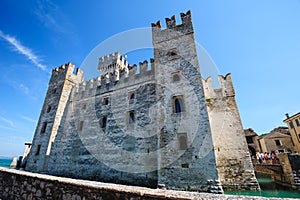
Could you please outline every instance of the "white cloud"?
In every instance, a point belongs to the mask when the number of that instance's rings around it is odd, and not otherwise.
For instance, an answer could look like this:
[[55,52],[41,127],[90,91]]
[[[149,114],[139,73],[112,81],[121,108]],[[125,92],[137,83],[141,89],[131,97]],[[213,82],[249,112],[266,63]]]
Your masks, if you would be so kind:
[[23,55],[28,59],[35,65],[42,70],[48,72],[47,68],[48,67],[41,63],[41,62],[40,58],[36,55],[33,53],[31,49],[21,44],[22,43],[15,38],[7,34],[4,34],[0,29],[0,37],[7,41],[7,42],[14,47],[14,50]]
[[[10,125],[11,127],[15,127],[14,123],[10,120],[1,116],[0,115],[0,119],[2,122],[6,122],[5,123]],[[1,126],[2,128],[5,126]],[[10,127],[5,127],[8,128]]]
[[21,115],[20,117],[25,120],[29,122],[35,123],[37,121],[29,117]]
[[20,86],[18,86],[21,91],[27,95],[28,93],[29,95],[29,88],[23,84],[22,83],[18,85]]

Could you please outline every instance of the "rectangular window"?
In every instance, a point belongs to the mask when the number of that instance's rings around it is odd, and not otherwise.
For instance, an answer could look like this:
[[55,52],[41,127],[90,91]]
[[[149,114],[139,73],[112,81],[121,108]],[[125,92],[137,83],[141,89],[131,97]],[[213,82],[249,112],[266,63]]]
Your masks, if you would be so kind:
[[41,133],[45,133],[47,125],[47,122],[43,122],[42,129],[41,128]]
[[292,130],[294,127],[292,120],[290,123],[289,121],[289,125]]
[[40,153],[41,145],[38,145],[37,150],[35,155],[39,155]]
[[297,118],[295,121],[297,126],[300,126],[299,120]]
[[188,145],[187,142],[187,134],[185,133],[179,133],[177,134],[178,144],[178,149],[181,150],[186,150]]
[[82,131],[83,127],[84,121],[79,121],[77,129],[78,131]]
[[47,112],[48,114],[51,110],[51,105],[48,105],[46,113]]
[[281,144],[280,140],[275,140],[276,147],[277,146],[281,146]]
[[105,97],[104,99],[103,97],[103,101],[102,104],[104,105],[108,105],[109,103],[109,97]]

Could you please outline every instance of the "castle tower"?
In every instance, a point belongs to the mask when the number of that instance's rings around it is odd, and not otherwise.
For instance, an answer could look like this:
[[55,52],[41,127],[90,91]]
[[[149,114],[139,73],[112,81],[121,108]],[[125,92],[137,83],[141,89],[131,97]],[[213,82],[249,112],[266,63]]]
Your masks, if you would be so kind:
[[75,67],[71,62],[58,68],[53,69],[51,77],[46,95],[39,119],[35,132],[30,153],[29,152],[26,170],[36,172],[46,172],[48,167],[48,162],[52,144],[54,140],[58,130],[70,93],[74,85],[81,83],[83,80],[83,72],[78,68],[74,74]]
[[123,70],[125,71],[126,75],[127,76],[129,72],[128,65],[128,63],[122,55],[121,57],[119,52],[117,52],[106,56],[102,57],[99,58],[98,70],[100,74],[100,78],[102,76],[106,76],[106,78],[112,78],[108,76],[112,75],[111,74],[116,76],[115,79],[115,80],[119,80],[120,76],[120,72]]
[[181,24],[176,25],[176,21],[175,16],[166,19],[167,28],[162,30],[160,21],[152,24],[152,32],[154,51],[155,68],[158,88],[157,92],[165,112],[160,113],[158,121],[164,122],[164,126],[161,130],[159,142],[160,148],[158,159],[158,183],[164,185],[168,188],[192,190],[197,191],[204,191],[217,193],[222,192],[222,188],[218,185],[218,175],[208,115],[205,100],[195,42],[190,10],[186,13],[181,13]]
[[217,165],[220,179],[223,189],[236,190],[259,190],[260,188],[254,173],[254,171],[245,137],[243,128],[235,98],[235,93],[230,74],[227,74],[225,77],[220,75],[218,77],[220,88],[218,89],[214,89],[212,83],[212,78],[210,77],[203,81],[203,84],[212,133],[214,145],[217,161]]

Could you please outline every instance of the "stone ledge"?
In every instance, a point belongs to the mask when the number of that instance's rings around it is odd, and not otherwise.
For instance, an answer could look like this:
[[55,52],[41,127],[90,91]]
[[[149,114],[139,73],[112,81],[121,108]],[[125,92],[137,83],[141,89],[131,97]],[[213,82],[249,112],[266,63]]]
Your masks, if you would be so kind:
[[[233,199],[268,199],[270,198],[256,197],[215,194],[180,191],[157,189],[153,189],[142,187],[130,186],[83,180],[59,177],[10,169],[0,167],[0,189],[3,188],[0,192],[0,199],[50,199],[54,198],[67,199],[117,199],[121,198],[124,199],[138,199],[142,200],[163,199],[176,199],[180,200],[197,199],[218,199],[222,200]],[[279,198],[271,198],[274,199],[281,199]]]

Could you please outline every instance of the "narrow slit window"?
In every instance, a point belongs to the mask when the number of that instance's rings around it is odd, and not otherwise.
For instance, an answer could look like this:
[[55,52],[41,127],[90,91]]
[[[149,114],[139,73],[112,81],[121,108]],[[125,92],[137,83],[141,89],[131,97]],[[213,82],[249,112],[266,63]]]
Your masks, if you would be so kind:
[[47,126],[47,122],[43,122],[41,130],[41,133],[45,133]]
[[41,145],[38,145],[37,150],[35,155],[39,155],[40,153]]
[[84,123],[84,121],[79,121],[77,130],[80,131],[82,131]]
[[49,113],[50,112],[52,107],[50,106],[52,105],[48,105],[47,110],[46,112]]
[[106,128],[107,124],[107,116],[103,116],[100,121],[100,127],[102,128]]

